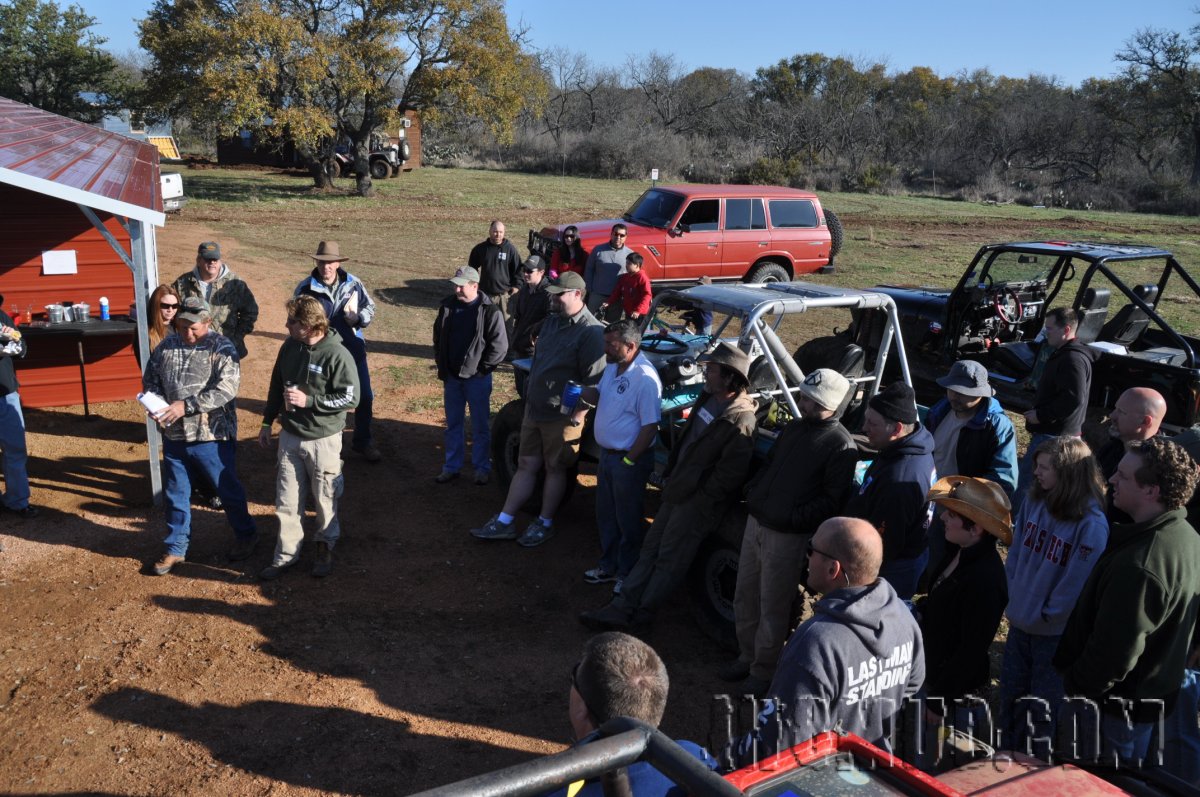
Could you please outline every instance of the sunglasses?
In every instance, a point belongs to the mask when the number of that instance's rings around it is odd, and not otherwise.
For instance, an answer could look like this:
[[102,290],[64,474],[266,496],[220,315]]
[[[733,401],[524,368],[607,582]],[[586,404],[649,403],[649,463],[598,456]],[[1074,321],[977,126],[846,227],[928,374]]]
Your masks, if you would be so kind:
[[160,302],[159,306],[163,310],[176,310],[180,307],[179,303],[174,303]]

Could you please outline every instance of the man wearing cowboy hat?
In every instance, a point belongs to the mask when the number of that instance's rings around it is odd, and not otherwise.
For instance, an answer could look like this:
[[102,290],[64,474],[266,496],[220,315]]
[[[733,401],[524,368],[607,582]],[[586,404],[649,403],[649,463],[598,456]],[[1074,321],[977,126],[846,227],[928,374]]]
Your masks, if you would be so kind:
[[[988,372],[982,363],[970,360],[955,362],[948,374],[935,381],[946,390],[945,397],[931,406],[926,419],[926,427],[934,438],[934,460],[938,474],[988,478],[998,484],[1009,498],[1014,493],[1017,479],[1017,454],[1015,429],[1000,404],[994,397],[995,392],[988,382]],[[929,530],[930,568],[938,565],[946,548],[944,530],[935,516]]]
[[208,241],[199,245],[194,269],[179,276],[173,285],[182,300],[192,296],[201,298],[209,307],[211,322],[215,330],[232,342],[239,358],[248,356],[244,340],[253,332],[259,312],[254,296],[247,284],[228,268],[222,258],[220,246],[215,242]]
[[931,514],[926,495],[934,480],[933,437],[919,422],[914,390],[904,382],[895,382],[873,397],[868,404],[863,429],[870,445],[878,452],[867,470],[861,487],[852,494],[845,508],[845,515],[866,519],[879,530],[884,542],[884,555],[880,575],[891,583],[901,598],[907,600],[913,596],[929,556],[927,535]]
[[741,547],[734,604],[739,656],[719,673],[723,680],[742,680],[737,693],[761,696],[770,684],[780,652],[787,639],[799,573],[807,544],[821,522],[839,513],[852,485],[859,452],[850,434],[840,422],[841,409],[852,385],[839,372],[822,368],[807,374],[795,399],[803,416],[787,424],[770,450],[767,462],[750,482],[747,492],[748,516]]
[[645,537],[638,561],[612,601],[600,609],[581,613],[579,620],[585,625],[596,630],[621,629],[650,622],[654,612],[682,582],[702,540],[718,526],[729,507],[740,498],[752,459],[756,424],[754,399],[748,394],[750,360],[746,353],[722,341],[715,349],[697,359],[705,368],[704,396],[694,405],[682,432],[672,451],[665,471],[661,507]]
[[350,258],[342,255],[337,241],[321,241],[313,258],[315,266],[310,275],[300,282],[294,292],[294,296],[308,295],[316,299],[325,311],[331,328],[337,331],[342,344],[351,355],[357,368],[360,387],[360,400],[355,411],[354,429],[351,447],[369,462],[379,462],[382,457],[372,438],[373,396],[367,359],[367,351],[363,330],[372,322],[375,312],[375,305],[363,282],[340,266]]

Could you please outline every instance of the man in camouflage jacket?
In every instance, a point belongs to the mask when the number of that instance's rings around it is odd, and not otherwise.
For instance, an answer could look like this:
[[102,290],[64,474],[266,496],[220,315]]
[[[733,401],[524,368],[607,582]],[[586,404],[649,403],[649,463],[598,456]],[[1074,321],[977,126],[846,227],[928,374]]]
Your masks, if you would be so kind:
[[209,307],[195,296],[185,299],[175,321],[176,335],[168,335],[150,355],[143,379],[144,391],[160,397],[167,405],[152,414],[162,429],[164,486],[168,532],[163,556],[150,568],[155,575],[165,575],[186,557],[190,535],[190,469],[205,474],[217,490],[229,523],[235,532],[235,543],[229,554],[230,561],[244,560],[252,554],[257,538],[256,526],[248,512],[245,492],[237,477],[235,460],[237,431],[236,396],[240,382],[239,360],[231,340],[209,329],[213,319]]
[[259,311],[256,301],[248,285],[233,272],[223,261],[219,245],[214,242],[204,242],[199,245],[195,268],[177,278],[174,285],[182,300],[192,295],[201,299],[210,307],[212,322],[220,333],[232,342],[240,359],[248,355],[244,340],[254,329]]

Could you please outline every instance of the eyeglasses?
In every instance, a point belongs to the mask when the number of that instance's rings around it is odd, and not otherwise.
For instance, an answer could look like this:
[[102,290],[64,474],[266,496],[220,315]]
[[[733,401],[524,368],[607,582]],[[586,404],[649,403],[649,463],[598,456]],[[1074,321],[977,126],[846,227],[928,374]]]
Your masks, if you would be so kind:
[[623,238],[627,237],[627,233],[613,233],[614,236],[619,238]]
[[811,558],[812,554],[816,553],[838,564],[842,575],[845,579],[848,587],[850,584],[850,580],[844,564],[836,557],[815,547],[810,538],[806,548],[806,558]]
[[565,241],[569,241],[574,240],[576,236],[573,234],[568,234],[563,236],[563,237]]
[[179,306],[179,303],[172,303],[160,302],[159,306],[163,310],[178,310]]

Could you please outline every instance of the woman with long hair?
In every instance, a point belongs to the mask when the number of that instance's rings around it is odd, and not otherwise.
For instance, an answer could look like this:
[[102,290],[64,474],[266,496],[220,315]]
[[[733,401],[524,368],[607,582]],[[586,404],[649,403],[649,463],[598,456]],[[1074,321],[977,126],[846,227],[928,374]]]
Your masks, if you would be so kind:
[[157,347],[165,337],[173,331],[174,320],[180,308],[181,300],[178,292],[171,284],[161,284],[153,291],[148,301],[147,325],[151,351]]
[[562,241],[553,248],[549,266],[551,278],[556,280],[559,275],[568,271],[574,271],[583,276],[587,259],[587,254],[583,249],[580,242],[577,228],[572,225],[565,228],[562,234]]
[[962,476],[946,476],[933,485],[926,498],[938,506],[946,540],[953,544],[932,571],[930,593],[915,605],[925,647],[926,675],[927,718],[935,727],[943,721],[978,738],[992,738],[982,695],[990,682],[989,649],[999,626],[1008,597],[1004,566],[995,542],[1012,543],[1012,524],[1009,500],[998,483],[986,479]]
[[1005,569],[1010,599],[1006,612],[1009,622],[1000,682],[1000,714],[1004,748],[1029,752],[1043,758],[1052,751],[1048,749],[1028,750],[1033,739],[1050,742],[1054,739],[1058,713],[1065,695],[1062,677],[1054,670],[1051,661],[1070,614],[1091,571],[1107,544],[1109,527],[1105,514],[1106,491],[1103,477],[1088,445],[1076,436],[1059,436],[1043,442],[1034,453],[1034,482],[1019,509]]

